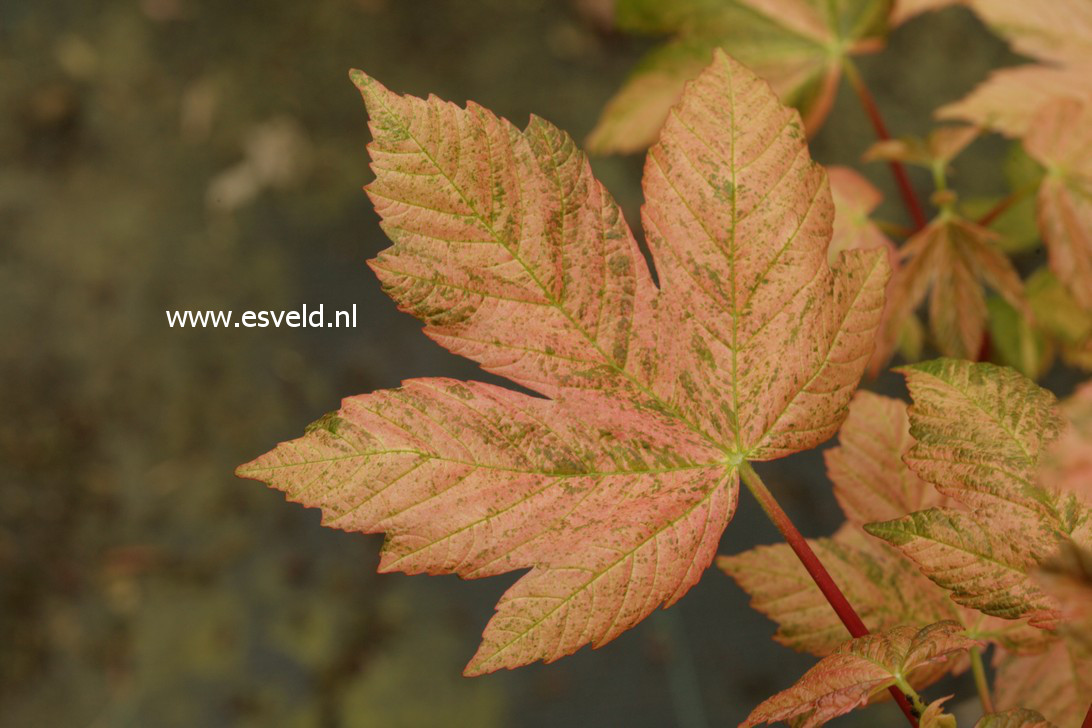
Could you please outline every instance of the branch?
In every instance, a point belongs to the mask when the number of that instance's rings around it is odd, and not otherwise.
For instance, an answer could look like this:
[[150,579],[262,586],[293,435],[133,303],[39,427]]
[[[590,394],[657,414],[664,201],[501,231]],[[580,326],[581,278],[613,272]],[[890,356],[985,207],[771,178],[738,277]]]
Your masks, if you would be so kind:
[[987,213],[977,220],[977,224],[982,227],[988,227],[999,217],[1012,207],[1023,200],[1030,194],[1036,191],[1038,184],[1020,188],[1001,200]]
[[[874,99],[852,61],[847,57],[843,63],[846,76],[857,95],[872,124],[878,139],[885,141],[891,138],[879,109]],[[889,165],[907,209],[917,230],[925,227],[927,223],[922,206],[910,182],[904,166],[896,160],[891,160]]]
[[[794,525],[750,464],[745,461],[739,466],[742,480],[802,563],[814,582],[841,620],[853,638],[867,636],[870,632],[807,542]],[[918,728],[917,716],[903,691],[892,685],[890,692],[912,726]]]
[[1082,724],[1082,728],[1092,728],[1092,705],[1090,705],[1088,712]]

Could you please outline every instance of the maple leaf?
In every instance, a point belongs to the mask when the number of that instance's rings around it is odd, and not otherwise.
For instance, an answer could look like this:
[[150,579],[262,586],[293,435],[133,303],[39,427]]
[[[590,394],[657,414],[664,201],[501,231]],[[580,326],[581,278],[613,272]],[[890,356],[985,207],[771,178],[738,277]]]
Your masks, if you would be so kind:
[[1022,708],[1034,710],[1052,722],[1064,728],[1080,725],[1092,700],[1092,661],[1080,658],[1069,649],[1064,641],[1057,640],[1050,649],[1035,655],[1004,655],[998,663],[994,685],[996,705],[999,710]]
[[987,309],[983,285],[989,285],[1020,311],[1027,310],[1020,278],[1009,259],[994,246],[995,233],[957,217],[942,216],[911,237],[900,251],[901,262],[891,281],[885,336],[887,342],[896,341],[901,326],[929,293],[929,326],[936,346],[944,356],[975,359],[980,351],[986,324]]
[[[870,630],[881,631],[902,624],[922,624],[960,618],[959,609],[946,595],[919,572],[911,562],[851,524],[845,524],[831,538],[809,539],[808,543]],[[718,557],[717,566],[736,581],[751,598],[751,606],[777,623],[776,641],[793,649],[823,656],[831,653],[846,637],[845,627],[796,556],[785,543],[758,547],[736,555]]]
[[366,188],[393,243],[371,265],[399,307],[421,318],[431,339],[544,397],[527,395],[492,385],[440,379],[407,381],[402,388],[347,398],[340,410],[237,472],[285,491],[290,500],[321,508],[326,526],[387,534],[379,569],[480,576],[529,569],[501,598],[466,673],[477,674],[571,654],[585,644],[602,645],[685,593],[711,562],[720,534],[736,509],[739,465],[814,447],[836,431],[871,350],[889,268],[882,252],[849,251],[832,268],[826,260],[833,208],[823,170],[810,160],[799,115],[781,106],[767,83],[718,51],[711,66],[689,85],[645,163],[643,223],[660,282],[657,289],[618,207],[592,175],[588,161],[566,134],[535,117],[523,132],[479,106],[397,95],[358,70],[351,74],[369,110],[374,181]]
[[[827,168],[835,210],[835,214],[832,238],[828,251],[828,260],[833,264],[843,250],[855,250],[882,249],[887,252],[889,265],[894,269],[897,265],[897,252],[894,244],[870,216],[882,201],[882,193],[863,176],[851,168],[839,166],[832,166]],[[872,357],[868,366],[869,375],[875,377],[890,359],[897,342],[889,340],[882,335],[889,309],[885,307]]]
[[936,700],[930,703],[921,714],[918,724],[918,728],[958,728],[954,716],[944,713],[944,705],[952,696],[950,695]]
[[968,509],[930,508],[894,520],[866,525],[867,531],[886,540],[914,560],[935,583],[951,591],[954,601],[1007,620],[1027,617],[1034,626],[1050,627],[1057,616],[1057,602],[1042,591],[1028,572],[1057,549],[1061,538],[1085,533],[1092,515],[1075,497],[1043,486],[1036,480],[1041,457],[1048,444],[1057,437],[1061,424],[1052,395],[1015,371],[991,365],[951,360],[939,360],[903,368],[914,403],[908,411],[915,444],[903,458],[916,474]]
[[891,0],[867,0],[854,2],[817,0],[691,0],[667,3],[656,0],[620,0],[616,10],[619,27],[634,32],[674,35],[673,39],[644,58],[623,86],[608,103],[588,140],[589,149],[598,153],[635,152],[651,144],[686,82],[704,67],[713,48],[723,49],[769,82],[783,101],[800,109],[809,134],[819,128],[833,105],[846,56],[879,50],[886,36]]
[[1061,403],[1060,408],[1067,424],[1059,438],[1052,444],[1041,464],[1039,472],[1039,481],[1047,487],[1055,487],[1062,491],[1072,493],[1083,499],[1086,504],[1092,504],[1092,382],[1085,382],[1068,398]]
[[947,170],[948,165],[980,135],[981,130],[973,126],[946,126],[934,130],[924,139],[913,137],[882,140],[873,144],[863,157],[867,161],[897,161],[932,169]]
[[1067,287],[1082,307],[1092,310],[1092,98],[1084,104],[1068,99],[1059,99],[1043,107],[1025,139],[1025,147],[1029,155],[1048,169],[1039,189],[1038,200],[1039,223],[1048,251],[1051,270]]
[[851,168],[840,166],[831,166],[827,169],[835,210],[832,239],[828,252],[828,258],[832,264],[837,260],[837,256],[844,250],[881,248],[891,252],[890,262],[894,263],[895,245],[870,217],[882,201],[882,193],[862,175]]
[[903,459],[915,443],[911,434],[906,404],[900,400],[862,391],[855,395],[848,415],[839,432],[838,446],[824,451],[824,458],[836,498],[850,523],[862,528],[867,523],[898,518],[911,512],[945,504],[948,500],[906,465]]
[[1052,0],[1048,2],[1027,2],[1023,0],[966,0],[968,4],[985,23],[1010,42],[1016,51],[1046,62],[998,70],[963,99],[938,110],[938,118],[966,120],[1013,137],[1022,137],[1031,129],[1034,116],[1044,104],[1058,97],[1077,99],[1092,99],[1092,7],[1084,0]]
[[1057,728],[1054,724],[1048,721],[1038,712],[1020,708],[1016,708],[997,713],[993,713],[984,716],[975,724],[975,728]]
[[1067,640],[1074,655],[1084,660],[1092,662],[1092,551],[1081,547],[1071,542],[1065,542],[1059,552],[1044,562],[1036,576],[1043,589],[1055,597],[1061,605],[1059,632]]
[[[859,390],[839,433],[839,445],[824,452],[828,474],[847,521],[832,537],[808,541],[870,630],[879,631],[901,624],[923,625],[944,620],[958,620],[973,638],[987,640],[1021,652],[1041,650],[1051,638],[1047,632],[1016,622],[989,617],[957,606],[944,591],[922,575],[915,565],[881,540],[867,536],[860,528],[869,522],[894,519],[916,510],[951,502],[904,464],[903,457],[913,446],[905,402]],[[822,656],[830,653],[845,637],[843,624],[786,543],[759,547],[737,555],[718,557],[717,564],[751,596],[751,606],[779,624],[775,640],[792,648]],[[943,669],[966,667],[961,663],[951,663]],[[929,683],[943,675],[925,675]]]
[[773,696],[758,706],[742,724],[741,728],[779,721],[793,721],[793,725],[802,728],[812,728],[867,703],[871,697],[895,685],[906,686],[914,672],[976,646],[976,642],[962,635],[960,624],[953,622],[941,622],[919,629],[905,626],[847,641],[809,670],[791,687]]

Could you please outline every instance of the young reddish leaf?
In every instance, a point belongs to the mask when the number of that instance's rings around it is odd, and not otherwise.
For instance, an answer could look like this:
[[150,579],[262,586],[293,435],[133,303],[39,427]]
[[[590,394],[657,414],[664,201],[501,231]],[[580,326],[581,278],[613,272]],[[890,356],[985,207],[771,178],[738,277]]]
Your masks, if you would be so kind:
[[900,328],[930,291],[929,321],[932,334],[938,349],[947,356],[974,359],[979,352],[985,328],[986,308],[983,284],[987,284],[1020,310],[1026,309],[1021,280],[1008,258],[993,245],[994,233],[977,225],[956,218],[937,220],[913,236],[902,248],[901,255],[903,262],[892,279],[886,324],[885,341],[896,340]]
[[842,250],[882,248],[894,254],[895,246],[870,217],[874,210],[882,201],[882,193],[863,176],[851,168],[839,166],[833,166],[827,168],[835,210],[834,228],[831,244],[828,250],[828,258],[833,265]]
[[808,728],[820,725],[867,703],[872,696],[896,684],[904,684],[915,671],[935,663],[945,661],[955,654],[969,649],[977,644],[960,633],[960,626],[954,622],[939,622],[919,630],[904,626],[845,642],[802,676],[794,686],[770,698],[757,707],[742,724],[741,728],[779,721],[793,721],[793,725]]
[[850,523],[860,526],[873,522],[893,519],[915,511],[943,504],[946,499],[932,486],[907,466],[903,458],[913,445],[906,404],[899,400],[860,390],[851,402],[849,414],[839,432],[839,445],[824,452],[827,471],[834,485],[834,494]]
[[823,171],[809,159],[799,116],[779,105],[769,87],[737,63],[718,53],[711,67],[689,86],[646,164],[644,220],[662,286],[657,290],[622,216],[568,136],[537,118],[522,132],[481,107],[399,96],[360,72],[352,73],[371,115],[374,181],[366,188],[394,245],[372,262],[388,293],[442,345],[548,397],[531,397],[491,385],[415,379],[401,389],[348,398],[338,412],[238,471],[285,491],[292,500],[321,508],[327,526],[388,534],[380,569],[479,576],[530,569],[501,599],[467,674],[561,658],[588,643],[601,646],[662,605],[671,605],[699,579],[735,507],[740,461],[773,458],[820,443],[836,429],[871,350],[888,269],[882,252],[853,251],[842,255],[833,271],[826,261],[833,209]]
[[975,724],[975,728],[1058,728],[1054,724],[1046,720],[1042,715],[1035,711],[1019,708],[1015,708],[999,713],[994,713],[984,716]]
[[1038,115],[1024,142],[1028,153],[1049,170],[1039,189],[1038,204],[1039,224],[1048,250],[1051,269],[1085,309],[1092,309],[1092,98],[1083,104],[1069,99],[1060,99],[1045,106]]
[[670,33],[676,38],[649,54],[608,104],[588,141],[590,151],[601,153],[636,152],[652,143],[671,106],[680,98],[685,82],[695,76],[716,47],[724,50],[768,81],[783,102],[801,110],[807,131],[813,132],[821,125],[833,104],[845,55],[876,51],[886,34],[890,0],[867,0],[850,3],[823,3],[812,0],[725,0],[714,3],[689,0],[667,3],[644,0],[620,0],[616,11],[621,28],[644,33]]
[[883,140],[873,144],[863,157],[867,161],[897,161],[932,169],[936,167],[945,168],[969,145],[981,134],[981,130],[974,126],[949,126],[936,129],[925,139],[910,137],[906,138]]
[[995,702],[999,710],[1022,708],[1035,710],[1047,719],[1064,728],[1080,725],[1092,700],[1092,661],[1075,656],[1063,641],[1056,641],[1050,649],[1035,655],[1005,656],[998,665],[994,686]]

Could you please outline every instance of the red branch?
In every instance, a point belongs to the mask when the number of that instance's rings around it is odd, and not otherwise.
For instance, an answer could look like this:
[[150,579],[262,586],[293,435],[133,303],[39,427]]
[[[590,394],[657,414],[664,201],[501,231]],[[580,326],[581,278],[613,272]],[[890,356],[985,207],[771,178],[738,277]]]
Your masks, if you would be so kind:
[[[854,65],[847,60],[845,67],[846,76],[857,95],[875,131],[877,138],[883,141],[892,139],[878,107],[874,99]],[[916,230],[924,228],[927,223],[922,206],[910,182],[904,166],[898,161],[892,160],[889,165],[907,209],[914,222]]]
[[[857,638],[869,635],[868,629],[805,539],[749,464],[745,462],[739,467],[742,479],[772,522],[798,557],[813,580],[852,636]],[[914,728],[918,726],[917,717],[905,694],[893,685],[889,691]]]
[[1088,712],[1082,724],[1082,728],[1092,728],[1092,705],[1090,705]]

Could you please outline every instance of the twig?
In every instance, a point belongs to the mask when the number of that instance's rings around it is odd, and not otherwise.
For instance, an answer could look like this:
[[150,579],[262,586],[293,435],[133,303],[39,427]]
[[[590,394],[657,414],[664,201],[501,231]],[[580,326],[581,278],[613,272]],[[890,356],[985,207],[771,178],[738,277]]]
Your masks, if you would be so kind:
[[[750,464],[744,461],[740,466],[740,473],[744,483],[800,560],[815,583],[843,623],[852,637],[857,638],[869,635],[869,631],[816,555]],[[904,692],[893,685],[889,691],[914,728],[918,726],[917,717]]]
[[[885,141],[891,138],[878,106],[852,61],[847,57],[843,65],[846,76],[857,95],[879,139]],[[910,182],[904,166],[899,161],[891,160],[889,164],[903,200],[917,230],[924,228],[927,223],[922,206]]]

